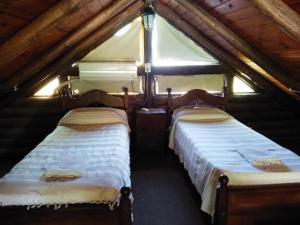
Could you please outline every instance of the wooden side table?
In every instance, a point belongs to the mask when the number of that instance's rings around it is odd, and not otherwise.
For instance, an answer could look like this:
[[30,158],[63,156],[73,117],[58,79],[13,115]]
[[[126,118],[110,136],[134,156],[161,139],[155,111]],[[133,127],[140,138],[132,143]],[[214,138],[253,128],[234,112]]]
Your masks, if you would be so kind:
[[166,141],[167,119],[167,115],[165,110],[161,108],[146,108],[136,110],[135,137],[135,146],[137,155],[147,152],[157,152],[165,154]]

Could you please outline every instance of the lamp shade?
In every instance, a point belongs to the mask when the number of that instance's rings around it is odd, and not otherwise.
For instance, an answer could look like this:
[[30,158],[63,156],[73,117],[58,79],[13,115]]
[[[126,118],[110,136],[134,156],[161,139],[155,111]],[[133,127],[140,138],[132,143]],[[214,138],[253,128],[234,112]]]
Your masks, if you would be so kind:
[[147,30],[151,30],[153,29],[154,19],[155,13],[152,7],[148,6],[144,8],[142,17],[143,17],[144,28]]

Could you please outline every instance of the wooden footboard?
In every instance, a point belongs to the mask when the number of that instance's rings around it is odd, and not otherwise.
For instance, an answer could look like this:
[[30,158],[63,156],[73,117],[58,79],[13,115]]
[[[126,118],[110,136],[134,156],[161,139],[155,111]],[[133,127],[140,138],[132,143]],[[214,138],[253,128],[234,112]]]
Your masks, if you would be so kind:
[[260,225],[289,224],[300,225],[300,184],[284,184],[268,185],[246,186],[232,186],[228,185],[229,180],[227,176],[224,175],[219,178],[219,186],[217,190],[215,221],[215,224],[220,225]]
[[108,205],[102,204],[69,204],[67,208],[63,205],[58,209],[54,209],[53,206],[48,207],[44,206],[39,208],[32,208],[28,211],[26,206],[0,207],[0,218],[1,224],[10,225],[71,225],[111,225],[132,225],[131,207],[130,192],[131,194],[130,188],[124,186],[121,190],[121,194],[120,205],[113,210],[109,209]]

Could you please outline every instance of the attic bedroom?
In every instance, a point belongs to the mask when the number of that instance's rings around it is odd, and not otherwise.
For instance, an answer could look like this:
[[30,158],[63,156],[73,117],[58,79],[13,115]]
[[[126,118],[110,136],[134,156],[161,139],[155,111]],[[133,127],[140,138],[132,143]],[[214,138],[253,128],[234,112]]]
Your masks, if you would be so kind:
[[48,225],[85,224],[118,225],[209,225],[300,224],[300,106],[300,0],[107,0],[2,0],[0,4],[0,72],[0,216],[1,224]]

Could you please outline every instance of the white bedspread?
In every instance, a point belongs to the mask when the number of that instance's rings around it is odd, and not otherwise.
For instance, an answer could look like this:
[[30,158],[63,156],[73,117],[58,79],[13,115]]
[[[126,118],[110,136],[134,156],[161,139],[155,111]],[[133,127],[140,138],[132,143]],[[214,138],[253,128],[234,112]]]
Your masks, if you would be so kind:
[[[129,146],[129,136],[127,127],[123,124],[109,124],[98,127],[92,124],[87,125],[75,126],[59,126],[43,141],[10,171],[10,172],[0,179],[0,203],[2,206],[13,205],[30,205],[28,206],[81,203],[106,203],[112,205],[118,201],[120,189],[124,186],[130,187]],[[43,174],[49,170],[58,170],[79,171],[82,177],[73,180],[60,182],[47,182],[42,180]]]
[[[196,122],[188,122],[178,121],[174,126],[174,149],[187,171],[193,183],[202,197],[202,210],[213,216],[214,210],[216,187],[218,183],[218,179],[221,174],[229,175],[230,185],[255,185],[264,184],[283,183],[300,182],[300,158],[294,153],[282,147],[251,129],[247,127],[231,117],[231,118],[222,121]],[[239,154],[237,150],[242,148],[246,148],[250,151],[252,149],[271,152],[272,156],[281,160],[288,168],[291,172],[269,172],[263,171],[255,167]]]

